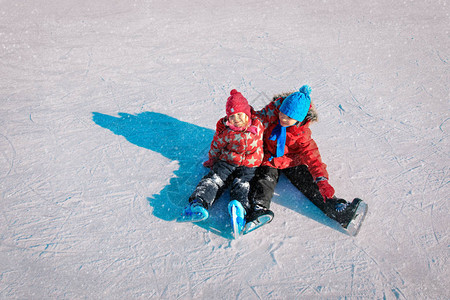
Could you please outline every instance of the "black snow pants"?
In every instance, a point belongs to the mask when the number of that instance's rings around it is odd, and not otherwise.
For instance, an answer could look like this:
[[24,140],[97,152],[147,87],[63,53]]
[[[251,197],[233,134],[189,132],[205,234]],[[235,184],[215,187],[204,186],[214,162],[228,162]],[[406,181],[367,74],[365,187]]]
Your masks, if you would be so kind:
[[288,178],[293,185],[315,205],[324,212],[326,209],[323,197],[320,193],[317,185],[314,180],[306,165],[300,165],[295,167],[284,169],[278,169],[266,166],[264,166],[257,168],[255,175],[251,183],[251,189],[249,197],[252,209],[253,210],[257,207],[266,209],[270,209],[271,202],[275,188],[279,180],[280,175],[283,174]]
[[232,200],[238,200],[246,210],[250,210],[250,204],[248,199],[250,187],[250,181],[254,176],[256,168],[252,168],[243,166],[236,166],[223,161],[217,161],[213,166],[209,173],[204,176],[200,181],[189,199],[190,203],[197,201],[201,202],[205,208],[209,208],[213,203],[228,186],[230,189],[230,196]]

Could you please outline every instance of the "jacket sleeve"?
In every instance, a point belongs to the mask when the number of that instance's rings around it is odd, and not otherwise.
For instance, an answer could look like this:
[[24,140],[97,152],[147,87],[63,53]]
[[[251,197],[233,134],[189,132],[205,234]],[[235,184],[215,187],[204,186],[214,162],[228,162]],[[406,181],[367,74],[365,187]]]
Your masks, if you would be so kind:
[[208,155],[210,160],[214,161],[218,160],[221,153],[221,150],[223,146],[223,140],[221,139],[221,135],[226,128],[225,123],[225,118],[221,118],[217,123],[216,126],[216,130],[213,139],[211,143],[210,148]]
[[278,115],[277,110],[281,104],[282,102],[282,98],[280,98],[273,101],[260,110],[259,111],[255,111],[255,115],[258,116],[263,123],[264,127],[267,128],[271,122],[277,122],[278,118]]
[[301,158],[303,164],[307,165],[310,172],[315,181],[319,177],[324,177],[328,179],[327,165],[323,162],[316,142],[312,139],[311,135],[311,131],[309,128],[305,128],[304,132],[303,137],[299,142],[300,146],[300,152],[299,154]]

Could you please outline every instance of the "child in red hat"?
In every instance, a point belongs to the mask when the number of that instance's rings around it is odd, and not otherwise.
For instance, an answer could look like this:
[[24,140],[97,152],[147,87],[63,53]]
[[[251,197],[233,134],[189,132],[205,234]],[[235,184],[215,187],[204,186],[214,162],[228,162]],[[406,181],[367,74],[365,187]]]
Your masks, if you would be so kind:
[[189,199],[189,204],[177,221],[182,222],[191,221],[195,222],[206,220],[209,216],[208,208],[214,203],[217,196],[230,181],[230,195],[232,200],[228,206],[231,217],[235,237],[239,236],[245,224],[245,215],[250,206],[248,196],[250,186],[249,182],[253,178],[256,169],[263,162],[263,138],[264,128],[262,122],[254,113],[246,98],[234,88],[230,93],[226,105],[226,117],[221,118],[217,123],[216,130],[209,152],[209,159],[203,164],[211,168],[210,172],[202,178]]

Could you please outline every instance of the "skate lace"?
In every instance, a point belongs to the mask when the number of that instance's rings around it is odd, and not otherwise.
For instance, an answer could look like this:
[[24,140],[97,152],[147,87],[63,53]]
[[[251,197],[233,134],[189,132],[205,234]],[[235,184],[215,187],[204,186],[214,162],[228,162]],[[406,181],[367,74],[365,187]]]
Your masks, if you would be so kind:
[[338,203],[335,206],[335,208],[336,212],[340,213],[342,212],[348,207],[349,203],[345,202],[346,203],[340,203],[342,202]]

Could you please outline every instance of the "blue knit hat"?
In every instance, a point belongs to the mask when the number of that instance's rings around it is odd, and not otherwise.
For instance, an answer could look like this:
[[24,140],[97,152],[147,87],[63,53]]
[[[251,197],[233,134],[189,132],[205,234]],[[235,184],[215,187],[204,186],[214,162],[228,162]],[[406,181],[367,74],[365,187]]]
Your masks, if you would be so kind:
[[279,110],[286,115],[291,118],[301,122],[305,119],[310,107],[311,101],[310,97],[311,89],[308,85],[305,85],[300,88],[298,92],[293,93],[287,97],[285,99],[281,105]]

